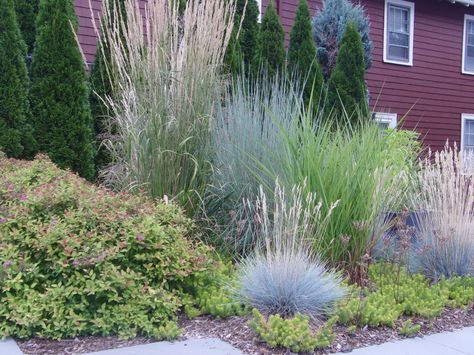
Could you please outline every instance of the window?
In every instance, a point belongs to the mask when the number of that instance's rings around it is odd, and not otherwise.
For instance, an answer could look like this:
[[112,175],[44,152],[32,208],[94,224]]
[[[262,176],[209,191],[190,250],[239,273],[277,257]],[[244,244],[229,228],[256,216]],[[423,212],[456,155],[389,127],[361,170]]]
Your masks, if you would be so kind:
[[384,39],[384,61],[390,63],[412,66],[413,64],[413,46],[414,24],[414,3],[401,0],[385,0]]
[[257,18],[258,23],[261,23],[262,17],[262,0],[256,0],[259,12],[258,19]]
[[463,152],[474,153],[474,114],[462,114],[461,144],[461,148]]
[[463,74],[474,74],[474,16],[466,15],[465,16],[464,29],[463,52]]
[[374,113],[373,116],[374,121],[375,121],[379,124],[382,129],[395,128],[396,128],[397,124],[397,114],[395,113],[382,113],[378,112],[380,113]]

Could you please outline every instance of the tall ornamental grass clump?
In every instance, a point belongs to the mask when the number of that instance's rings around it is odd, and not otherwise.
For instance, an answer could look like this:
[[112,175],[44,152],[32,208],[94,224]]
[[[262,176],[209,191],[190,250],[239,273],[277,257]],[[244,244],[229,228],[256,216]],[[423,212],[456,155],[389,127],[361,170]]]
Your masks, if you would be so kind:
[[169,196],[184,206],[189,214],[193,214],[199,204],[211,174],[210,159],[210,125],[214,102],[220,98],[220,69],[233,28],[234,5],[232,1],[209,0],[203,1],[189,0],[181,13],[178,1],[172,2],[161,0],[149,2],[144,15],[135,0],[125,0],[125,10],[123,14],[109,5],[112,0],[105,0],[103,6],[103,22],[108,23],[114,18],[113,25],[104,27],[101,42],[108,45],[101,47],[110,51],[104,56],[110,58],[110,68],[109,73],[113,73],[112,94],[104,97],[112,118],[111,125],[117,133],[104,143],[111,152],[113,163],[103,174],[106,182],[118,189],[143,189],[153,197]]
[[[323,215],[328,214],[334,201],[339,201],[338,208],[333,211],[329,217],[326,232],[314,240],[314,247],[321,252],[322,257],[333,267],[343,267],[348,271],[353,281],[361,282],[366,275],[367,267],[370,262],[371,252],[378,238],[382,236],[388,227],[384,214],[396,206],[404,188],[401,177],[406,171],[397,166],[387,153],[387,136],[390,132],[383,133],[376,124],[370,122],[352,127],[348,125],[333,129],[332,125],[316,125],[311,117],[305,116],[295,128],[296,134],[285,134],[287,147],[286,154],[282,156],[284,168],[280,175],[285,187],[292,186],[306,179],[305,194],[314,193],[322,199],[321,211]],[[261,169],[258,173],[265,174]]]
[[472,161],[472,153],[457,152],[457,147],[453,148],[447,145],[444,150],[433,154],[429,154],[427,158],[421,161],[419,171],[415,178],[415,186],[420,193],[411,195],[411,205],[416,214],[417,226],[415,252],[411,260],[419,270],[429,277],[435,279],[442,277],[465,276],[474,275],[474,183],[472,179],[474,171],[467,162]]
[[323,212],[322,203],[318,202],[315,194],[307,194],[305,198],[302,187],[294,187],[287,198],[284,191],[277,182],[274,194],[274,207],[270,208],[267,203],[266,195],[261,186],[259,196],[255,203],[250,202],[249,207],[255,212],[255,218],[258,222],[258,235],[262,245],[256,248],[254,254],[244,259],[240,267],[239,286],[240,295],[258,310],[268,314],[278,314],[284,317],[289,317],[299,313],[310,316],[314,318],[330,312],[333,305],[344,297],[347,291],[341,286],[341,277],[325,267],[311,242],[313,238],[319,238],[324,235],[326,226],[331,217],[331,213],[337,210],[337,201],[331,204],[329,209]]
[[[253,229],[253,216],[246,213],[245,201],[254,199],[258,192],[259,185],[263,183],[271,192],[274,188],[274,178],[266,179],[271,175],[279,175],[283,169],[281,157],[285,154],[286,141],[280,130],[290,131],[292,126],[298,121],[303,105],[303,90],[296,85],[291,85],[289,77],[285,76],[249,78],[245,75],[241,75],[233,81],[216,110],[216,118],[213,123],[214,172],[206,201],[207,216],[215,227],[212,232],[215,238],[214,242],[229,251],[244,254],[252,250],[255,243]],[[271,173],[264,176],[253,173],[262,165]]]

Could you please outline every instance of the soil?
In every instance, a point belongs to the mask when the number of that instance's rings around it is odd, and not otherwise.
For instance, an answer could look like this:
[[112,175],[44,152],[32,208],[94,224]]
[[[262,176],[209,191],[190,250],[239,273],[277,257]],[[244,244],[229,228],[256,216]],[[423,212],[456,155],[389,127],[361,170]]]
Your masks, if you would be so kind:
[[[183,330],[182,340],[188,338],[198,338],[215,337],[229,343],[249,355],[260,354],[292,354],[286,349],[270,349],[265,343],[258,340],[253,332],[248,326],[248,317],[232,317],[221,320],[206,316],[202,316],[190,321],[182,316],[179,322]],[[19,347],[25,354],[38,355],[53,354],[57,355],[68,354],[77,354],[131,346],[153,342],[153,339],[140,337],[129,340],[122,340],[116,337],[95,337],[91,336],[57,341],[37,338],[26,340],[17,340]],[[315,353],[317,355],[338,352],[349,352],[356,348],[377,344],[404,338],[398,331],[401,326],[409,317],[403,317],[397,323],[397,327],[393,328],[383,327],[358,329],[355,333],[351,334],[347,331],[347,327],[339,326],[334,327],[336,338],[331,347]],[[467,310],[455,309],[446,309],[441,316],[431,321],[422,318],[410,317],[414,324],[421,324],[420,335],[424,335],[453,330],[469,326],[474,326],[474,305]]]

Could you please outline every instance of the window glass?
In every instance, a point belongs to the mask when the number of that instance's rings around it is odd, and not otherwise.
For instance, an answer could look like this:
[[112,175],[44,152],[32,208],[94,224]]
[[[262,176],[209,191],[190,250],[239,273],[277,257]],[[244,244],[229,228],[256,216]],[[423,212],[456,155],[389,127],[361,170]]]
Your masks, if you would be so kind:
[[464,67],[465,71],[474,72],[474,20],[467,20],[466,23],[466,34],[465,47],[466,45],[465,52],[465,60]]
[[387,35],[388,41],[387,55],[388,59],[400,61],[409,62],[410,58],[410,9],[405,7],[389,4],[388,13]]

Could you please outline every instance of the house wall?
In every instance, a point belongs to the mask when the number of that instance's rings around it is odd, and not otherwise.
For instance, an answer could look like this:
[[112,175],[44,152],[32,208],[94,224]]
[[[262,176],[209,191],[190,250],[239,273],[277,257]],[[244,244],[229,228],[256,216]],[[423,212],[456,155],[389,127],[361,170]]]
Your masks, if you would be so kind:
[[[404,118],[403,127],[407,129],[416,129],[421,135],[422,140],[433,149],[441,149],[447,140],[460,142],[462,113],[474,113],[474,76],[462,74],[462,57],[464,14],[474,14],[474,8],[452,3],[445,0],[415,0],[414,58],[413,67],[383,63],[384,9],[385,0],[361,0],[371,21],[370,35],[374,45],[373,66],[368,70],[367,75],[372,107],[375,111],[397,113],[399,121]],[[276,6],[287,35],[286,41],[293,22],[298,0],[275,0]],[[309,0],[309,5],[314,15],[322,5],[322,0]],[[268,0],[263,0],[263,9],[268,5]]]

